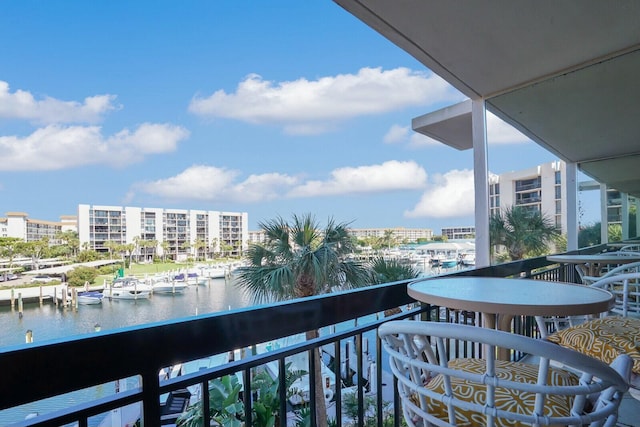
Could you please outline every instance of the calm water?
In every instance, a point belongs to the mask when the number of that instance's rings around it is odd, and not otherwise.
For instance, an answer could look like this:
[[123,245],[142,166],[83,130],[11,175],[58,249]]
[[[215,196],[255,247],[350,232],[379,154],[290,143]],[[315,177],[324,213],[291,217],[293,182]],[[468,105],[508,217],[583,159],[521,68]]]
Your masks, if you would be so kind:
[[[97,323],[103,331],[129,326],[239,308],[251,305],[251,300],[230,282],[223,279],[211,279],[209,286],[189,286],[183,294],[155,294],[149,299],[135,301],[119,300],[105,300],[99,305],[80,305],[78,309],[60,308],[51,303],[46,303],[41,307],[38,303],[24,305],[23,318],[19,318],[17,311],[13,311],[8,307],[0,307],[0,347],[24,344],[26,332],[31,329],[34,342],[94,332]],[[114,384],[106,384],[102,386],[76,392],[39,402],[32,403],[0,412],[0,425],[6,425],[24,420],[25,416],[35,412],[44,413],[60,408],[77,404],[82,401],[94,399],[110,394],[114,392]],[[100,420],[98,416],[90,425],[97,425]]]
[[[22,318],[8,307],[0,307],[0,347],[24,344],[27,331],[31,329],[34,342],[64,337],[94,333],[97,324],[104,331],[130,326],[246,307],[251,305],[251,298],[234,285],[233,280],[211,279],[208,286],[189,286],[183,294],[155,294],[150,298],[136,301],[122,300],[105,300],[99,305],[82,305],[77,308],[60,308],[51,303],[25,305]],[[95,399],[114,392],[114,384],[106,384],[102,386],[76,392],[67,395],[25,405],[0,412],[0,422],[2,426],[21,421],[28,414],[35,412],[43,413],[89,400]],[[426,269],[423,274],[428,275],[436,274],[443,271]],[[96,426],[100,420],[89,423]]]
[[96,323],[100,325],[103,331],[129,326],[208,313],[240,308],[250,305],[250,298],[243,294],[232,282],[221,279],[212,279],[209,286],[189,286],[183,294],[155,294],[149,299],[133,301],[123,300],[105,300],[99,305],[80,305],[78,309],[60,308],[51,303],[45,303],[42,307],[37,304],[25,304],[22,320],[16,311],[12,311],[9,307],[0,307],[0,347],[25,343],[25,335],[28,330],[33,331],[33,342],[94,332]]

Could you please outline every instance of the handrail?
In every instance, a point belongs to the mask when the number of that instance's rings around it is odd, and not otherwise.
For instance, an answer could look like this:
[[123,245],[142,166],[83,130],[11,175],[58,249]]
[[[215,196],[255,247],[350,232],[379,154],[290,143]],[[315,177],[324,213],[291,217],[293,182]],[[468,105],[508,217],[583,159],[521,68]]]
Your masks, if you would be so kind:
[[[142,376],[142,387],[52,414],[43,415],[33,420],[26,420],[15,425],[57,426],[76,420],[83,426],[87,417],[133,402],[143,401],[145,420],[159,419],[160,409],[159,396],[172,389],[178,388],[190,382],[206,384],[205,378],[211,379],[227,373],[250,369],[253,363],[263,364],[268,359],[339,341],[344,336],[357,337],[371,325],[320,338],[261,358],[248,358],[192,375],[159,383],[157,374],[163,367],[195,360],[333,325],[414,303],[406,292],[408,280],[268,305],[197,316],[181,319],[94,333],[87,335],[0,348],[0,365],[7,367],[0,382],[0,410],[72,391],[138,375]],[[544,256],[495,266],[452,273],[447,275],[471,275],[501,277],[535,277],[540,269],[549,274],[548,266],[552,265]],[[589,248],[589,253],[602,251],[603,247]]]

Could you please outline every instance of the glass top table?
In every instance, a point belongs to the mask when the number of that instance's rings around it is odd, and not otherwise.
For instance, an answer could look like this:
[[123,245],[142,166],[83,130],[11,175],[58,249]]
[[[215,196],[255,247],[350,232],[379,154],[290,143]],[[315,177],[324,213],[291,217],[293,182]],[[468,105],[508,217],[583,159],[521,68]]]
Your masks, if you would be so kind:
[[[426,279],[413,282],[408,285],[407,291],[410,296],[419,301],[449,308],[483,313],[482,314],[486,327],[507,330],[513,317],[517,315],[540,316],[568,316],[593,314],[608,311],[614,305],[614,296],[607,291],[582,285],[537,280],[485,277],[453,277],[449,278]],[[497,316],[501,317],[499,323],[496,322]]]

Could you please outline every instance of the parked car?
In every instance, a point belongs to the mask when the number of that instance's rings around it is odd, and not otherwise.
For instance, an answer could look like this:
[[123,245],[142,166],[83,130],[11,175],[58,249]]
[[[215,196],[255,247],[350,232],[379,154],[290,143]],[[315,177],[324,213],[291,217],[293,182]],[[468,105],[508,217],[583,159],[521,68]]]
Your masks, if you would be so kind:
[[31,280],[32,283],[40,282],[41,283],[47,283],[57,279],[47,275],[35,275]]

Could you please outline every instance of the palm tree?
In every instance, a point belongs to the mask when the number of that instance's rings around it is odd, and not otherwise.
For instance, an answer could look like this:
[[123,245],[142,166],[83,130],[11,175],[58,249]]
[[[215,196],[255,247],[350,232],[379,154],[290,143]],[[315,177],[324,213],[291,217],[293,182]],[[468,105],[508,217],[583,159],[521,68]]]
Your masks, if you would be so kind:
[[548,246],[560,233],[551,219],[536,210],[530,210],[521,206],[506,207],[502,212],[494,214],[490,217],[489,230],[492,247],[501,245],[505,247],[511,260],[521,260],[527,255],[540,255],[548,250]]
[[166,262],[166,258],[169,251],[170,247],[171,246],[169,242],[165,240],[160,243],[160,248],[161,246],[162,252],[163,262]]
[[[421,272],[411,265],[405,264],[396,259],[386,259],[382,257],[376,257],[372,262],[371,266],[373,283],[378,284],[386,283],[417,278]],[[385,317],[402,312],[400,308],[396,307],[396,308],[387,309],[384,313]]]
[[[347,224],[335,222],[330,218],[324,230],[320,231],[315,219],[310,213],[302,216],[293,215],[291,224],[279,217],[275,220],[259,224],[266,236],[266,243],[251,245],[246,254],[248,265],[238,270],[238,285],[251,293],[257,302],[272,302],[312,296],[331,292],[334,287],[349,288],[364,286],[370,283],[370,273],[364,265],[346,257],[354,251],[353,241],[347,230]],[[317,397],[316,413],[318,425],[326,425],[326,405],[323,397],[323,387],[319,349],[314,350],[315,368],[315,392]],[[317,329],[305,333],[308,340],[319,336]]]

